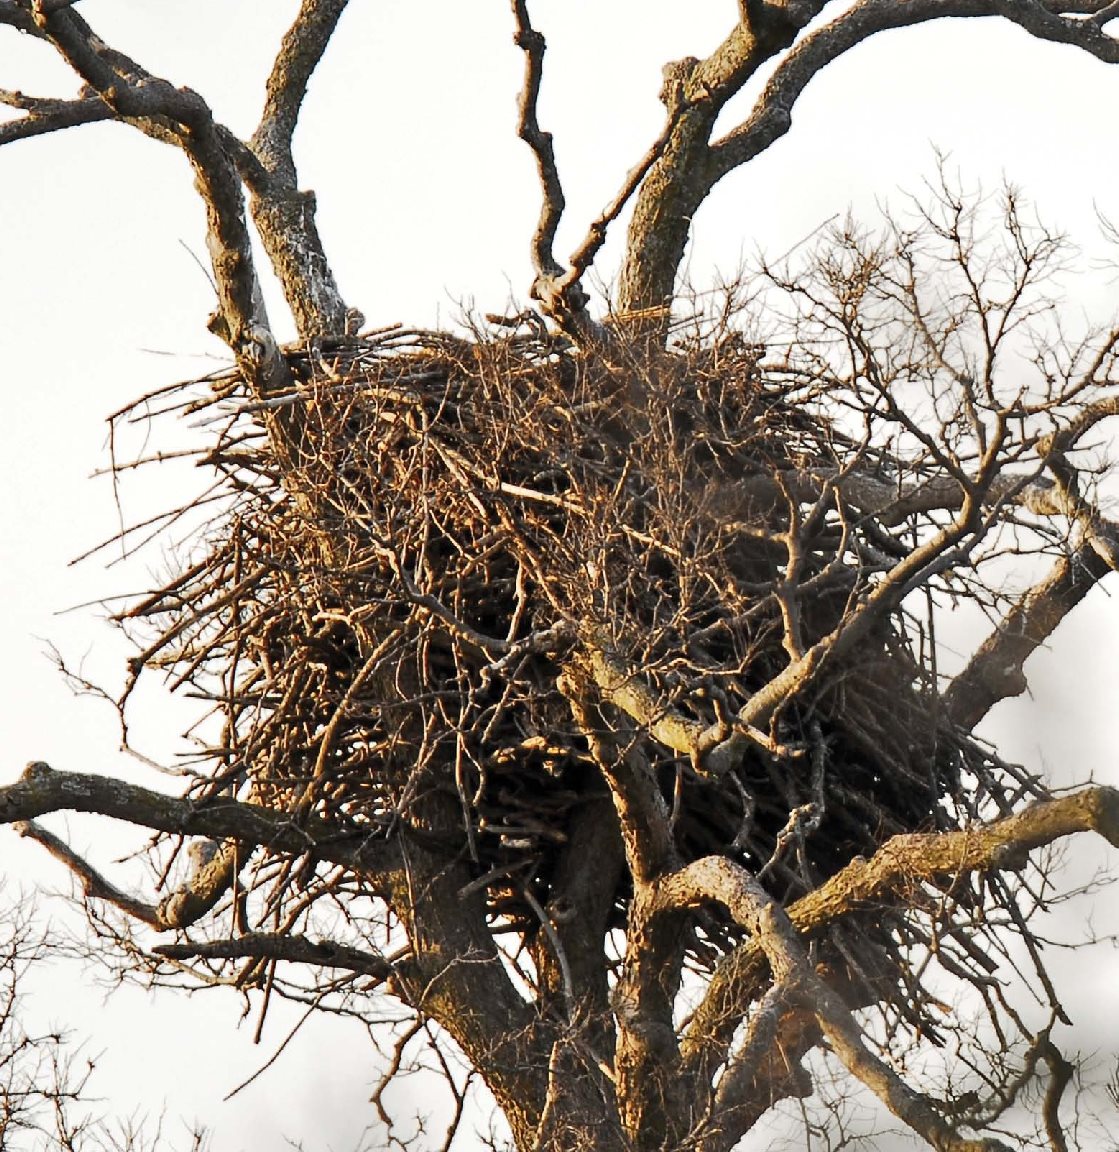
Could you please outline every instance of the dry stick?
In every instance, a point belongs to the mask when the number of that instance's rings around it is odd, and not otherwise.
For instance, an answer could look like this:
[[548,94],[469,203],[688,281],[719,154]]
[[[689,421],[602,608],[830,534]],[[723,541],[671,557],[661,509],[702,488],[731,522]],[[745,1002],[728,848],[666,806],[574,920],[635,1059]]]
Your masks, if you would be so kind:
[[543,60],[547,45],[543,35],[532,27],[526,0],[512,0],[516,29],[513,42],[524,52],[525,60],[523,87],[518,102],[518,135],[531,149],[535,158],[543,196],[541,210],[531,246],[533,265],[538,281],[552,280],[563,271],[553,256],[554,239],[566,204],[556,164],[551,134],[541,130],[537,117],[537,108],[543,72]]
[[558,286],[561,291],[579,283],[606,241],[609,226],[615,221],[636,191],[654,163],[660,158],[672,134],[675,124],[675,117],[670,117],[660,135],[634,167],[630,169],[622,186],[612,201],[591,224],[583,241],[570,257],[568,271],[559,279]]

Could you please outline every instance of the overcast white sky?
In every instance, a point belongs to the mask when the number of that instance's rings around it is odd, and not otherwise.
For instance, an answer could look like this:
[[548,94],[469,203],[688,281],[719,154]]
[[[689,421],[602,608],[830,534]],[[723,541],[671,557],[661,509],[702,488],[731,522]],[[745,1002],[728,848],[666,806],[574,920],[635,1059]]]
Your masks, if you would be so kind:
[[[154,386],[208,370],[224,350],[204,329],[213,298],[205,273],[201,211],[182,157],[126,128],[101,124],[0,149],[0,367],[6,435],[0,466],[0,730],[4,752],[0,783],[15,778],[29,759],[46,759],[59,768],[152,777],[118,754],[114,717],[102,704],[72,698],[44,653],[49,643],[107,687],[119,684],[127,650],[96,608],[63,609],[142,587],[158,551],[141,564],[68,563],[117,527],[110,485],[87,477],[107,463],[105,415]],[[342,292],[375,324],[450,321],[467,305],[491,312],[524,300],[529,282],[528,241],[539,203],[530,155],[514,136],[514,102],[522,71],[507,4],[355,0],[313,85],[296,141],[302,181],[319,195],[319,222]],[[872,216],[876,202],[917,188],[933,170],[932,145],[948,151],[966,180],[994,186],[1007,175],[1092,256],[1097,248],[1094,208],[1119,218],[1114,119],[1119,71],[992,22],[958,21],[878,38],[816,79],[797,107],[793,132],[747,169],[725,180],[698,215],[688,274],[698,288],[731,273],[757,245],[778,254],[836,212]],[[307,1138],[307,1148],[351,1149],[370,1117],[364,1049],[337,1023],[313,1029],[269,1074],[229,1105],[219,1099],[271,1052],[249,1046],[250,1023],[237,1030],[237,1004],[211,997],[152,1004],[135,990],[102,1005],[101,993],[66,969],[35,1004],[105,1049],[103,1090],[126,1112],[139,1107],[197,1116],[215,1129],[218,1152],[278,1144],[280,1133]],[[660,69],[665,60],[705,53],[724,35],[737,8],[731,0],[537,0],[532,13],[550,41],[541,120],[554,134],[569,206],[557,253],[572,248],[661,126]],[[152,71],[199,90],[234,131],[251,131],[271,57],[298,4],[244,0],[85,0],[80,10],[108,43],[133,55]],[[1113,757],[1115,609],[1099,591],[1030,668],[1034,699],[1005,706],[991,727],[1007,752],[1065,782],[1089,776],[1119,784]],[[39,95],[72,93],[73,81],[45,48],[0,27],[0,85]],[[167,468],[124,489],[125,513],[134,519],[177,499],[194,479],[186,469]],[[1080,1020],[1119,1019],[1113,953],[1078,977]],[[188,713],[153,696],[133,719],[152,753],[169,758]],[[0,869],[12,878],[67,885],[35,846],[0,831]],[[73,819],[67,827],[105,863],[129,841]],[[1114,283],[1097,275],[1082,289],[1088,307],[1111,310]],[[600,271],[609,280],[618,249],[611,245]],[[278,1016],[265,1041],[283,1036]]]

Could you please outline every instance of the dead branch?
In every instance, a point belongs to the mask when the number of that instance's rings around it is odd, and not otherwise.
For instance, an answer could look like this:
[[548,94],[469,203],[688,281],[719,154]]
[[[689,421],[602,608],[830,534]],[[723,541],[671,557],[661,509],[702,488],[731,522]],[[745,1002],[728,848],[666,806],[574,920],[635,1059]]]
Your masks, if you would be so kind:
[[538,283],[533,290],[534,297],[539,298],[545,284],[556,279],[563,271],[553,255],[555,235],[566,204],[556,164],[551,134],[541,130],[537,117],[537,108],[543,75],[543,60],[547,45],[543,35],[532,27],[526,0],[513,0],[513,10],[516,26],[514,41],[525,55],[524,81],[518,104],[518,135],[531,149],[535,158],[543,197],[541,212],[532,241],[532,257]]
[[169,796],[108,777],[55,771],[40,761],[29,764],[19,781],[0,789],[0,822],[11,824],[34,820],[53,811],[74,811],[94,813],[160,832],[190,837],[198,836],[217,841],[232,841],[298,855],[313,850],[324,859],[359,870],[388,876],[401,867],[397,847],[360,829],[344,831],[308,816],[298,827],[287,815],[245,802],[217,797],[200,804]]
[[1023,693],[1028,685],[1024,670],[1025,661],[1046,642],[1056,628],[1088,593],[1112,568],[1090,544],[1084,544],[1072,554],[1058,561],[1047,576],[1019,599],[1000,621],[945,692],[944,707],[952,722],[971,731],[998,701]]
[[379,983],[392,978],[393,964],[382,955],[354,948],[335,941],[308,939],[298,935],[286,934],[250,933],[242,937],[216,941],[158,945],[153,948],[154,954],[175,960],[208,959],[266,959],[330,968],[339,968],[373,978]]
[[349,0],[304,0],[298,15],[284,37],[267,81],[265,105],[260,123],[249,145],[270,174],[282,173],[283,178],[294,186],[297,176],[291,152],[292,140],[309,81],[320,62]]
[[72,100],[30,97],[20,92],[3,89],[0,93],[0,103],[26,112],[24,117],[0,124],[0,145],[110,118],[114,113],[99,96],[91,95]]
[[[223,847],[202,841],[197,847],[207,846],[210,850],[191,854],[192,872],[182,884],[156,904],[147,904],[121,891],[57,837],[32,821],[17,821],[12,825],[18,833],[43,845],[49,853],[65,865],[81,882],[85,898],[110,903],[132,917],[159,931],[182,929],[196,922],[211,911],[233,884],[237,871],[237,846],[232,841]],[[46,767],[40,762],[33,766],[36,776],[41,777]]]

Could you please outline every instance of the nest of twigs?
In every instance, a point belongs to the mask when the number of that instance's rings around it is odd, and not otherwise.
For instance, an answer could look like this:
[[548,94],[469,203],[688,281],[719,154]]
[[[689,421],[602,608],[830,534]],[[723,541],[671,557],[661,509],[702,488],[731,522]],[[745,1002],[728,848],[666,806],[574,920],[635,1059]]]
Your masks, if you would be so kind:
[[[775,478],[792,469],[841,469],[853,447],[788,373],[766,366],[763,350],[731,337],[652,356],[584,355],[542,332],[472,338],[400,331],[287,354],[296,384],[290,392],[260,402],[233,371],[215,377],[191,407],[219,430],[204,462],[223,476],[229,505],[206,532],[204,556],[126,614],[156,626],[135,667],[161,667],[212,702],[221,724],[193,788],[200,797],[232,793],[297,815],[308,812],[388,838],[405,830],[454,847],[470,862],[496,919],[513,931],[533,933],[574,811],[607,789],[564,692],[564,675],[585,643],[608,649],[677,713],[709,724],[734,713],[787,663],[781,596],[791,504],[771,496]],[[939,719],[935,686],[900,611],[855,656],[824,665],[805,691],[776,712],[764,742],[752,744],[737,767],[716,777],[651,739],[632,719],[604,702],[601,714],[624,741],[640,741],[664,795],[681,859],[721,852],[744,861],[780,901],[789,902],[897,832],[957,827],[991,799],[1005,803],[1002,771],[985,750]],[[819,516],[797,573],[800,622],[808,641],[828,632],[874,580],[858,559],[890,543],[872,519],[844,520],[841,509]],[[692,948],[701,963],[729,941],[730,928],[712,923]],[[629,893],[622,880],[615,901],[621,925]]]

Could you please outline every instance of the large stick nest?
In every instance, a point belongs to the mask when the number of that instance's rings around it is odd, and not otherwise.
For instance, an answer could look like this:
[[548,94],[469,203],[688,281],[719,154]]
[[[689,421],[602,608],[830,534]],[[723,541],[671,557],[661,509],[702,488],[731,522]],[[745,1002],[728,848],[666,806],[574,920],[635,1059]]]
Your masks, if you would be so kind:
[[[838,496],[808,524],[792,524],[799,498],[773,499],[774,479],[795,469],[841,469],[857,451],[788,372],[766,366],[762,350],[732,337],[648,357],[584,356],[542,333],[492,338],[398,332],[287,355],[297,384],[290,393],[259,401],[233,372],[211,379],[207,396],[192,405],[221,430],[205,462],[224,477],[229,509],[207,529],[205,554],[126,615],[157,627],[134,667],[163,667],[212,701],[221,724],[194,788],[200,797],[233,793],[296,814],[311,812],[388,838],[405,829],[467,856],[497,920],[512,930],[533,933],[575,810],[607,789],[562,688],[587,645],[611,652],[671,709],[707,724],[733,714],[785,664],[790,557],[781,534],[795,530],[810,546],[800,557],[792,596],[808,643],[829,631],[876,579],[870,557],[897,539],[870,518],[847,515]],[[853,658],[824,663],[806,690],[782,708],[736,768],[715,778],[654,740],[615,706],[596,704],[618,747],[640,746],[662,789],[682,859],[720,852],[744,861],[779,899],[789,902],[897,832],[955,827],[1019,785],[978,745],[940,720],[933,677],[916,654],[910,625],[898,611]],[[716,925],[693,948],[700,962],[729,938]],[[629,896],[624,879],[616,895],[619,924]]]

